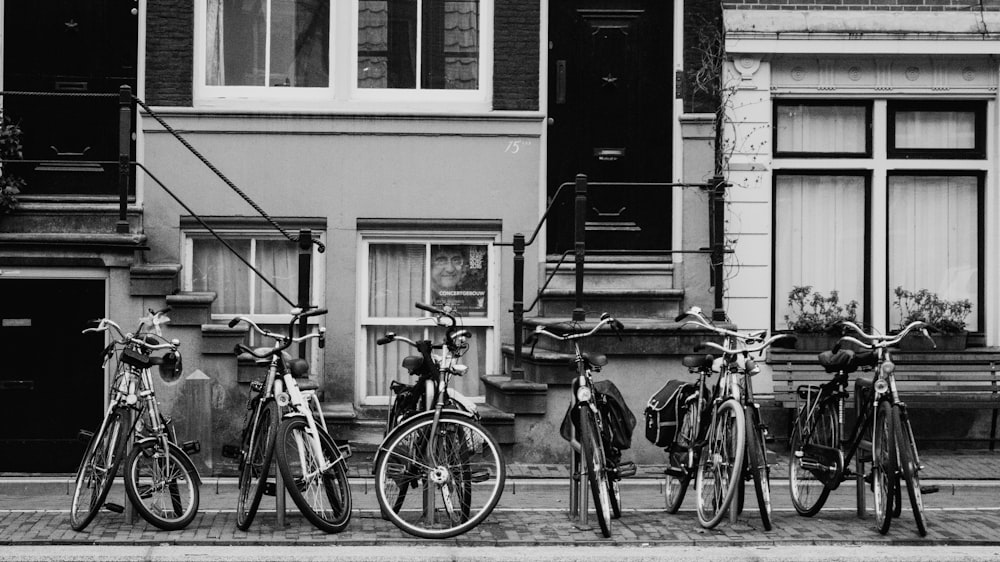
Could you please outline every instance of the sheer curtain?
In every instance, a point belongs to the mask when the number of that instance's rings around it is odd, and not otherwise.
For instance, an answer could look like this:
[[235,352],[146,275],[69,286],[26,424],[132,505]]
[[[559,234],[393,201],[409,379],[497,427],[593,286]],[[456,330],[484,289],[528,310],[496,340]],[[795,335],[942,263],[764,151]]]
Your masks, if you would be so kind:
[[[295,243],[285,240],[256,240],[254,266],[285,295],[294,301],[298,301],[298,251]],[[285,314],[289,312],[291,306],[263,281],[258,279],[256,283],[253,313],[258,314]]]
[[776,111],[776,143],[778,152],[835,153],[862,153],[866,151],[867,127],[865,106],[857,105],[806,105],[778,104]]
[[225,85],[225,68],[223,62],[226,58],[224,49],[225,39],[223,22],[224,18],[224,7],[223,0],[207,0],[206,15],[206,85]]
[[788,328],[784,317],[790,313],[787,304],[787,297],[793,286],[808,285],[825,294],[832,290],[838,290],[842,304],[854,299],[863,304],[864,291],[865,229],[865,179],[859,176],[777,175],[776,179],[774,248],[775,287],[774,306],[775,325],[778,330]]
[[[250,269],[216,239],[194,239],[193,243],[192,268],[192,290],[197,291],[210,291],[218,294],[212,305],[212,312],[220,314],[244,314],[248,312],[249,298],[249,281]],[[229,244],[246,259],[250,260],[250,240],[228,240]]]
[[895,148],[900,149],[917,149],[924,148],[947,149],[972,149],[976,147],[975,123],[976,112],[968,111],[900,111],[895,114]]
[[[928,289],[947,299],[969,299],[973,304],[973,309],[967,321],[967,329],[974,331],[978,329],[978,186],[978,178],[974,176],[890,176],[888,180],[889,210],[889,296],[898,285],[909,290]],[[900,312],[890,306],[890,325],[896,327],[900,320]]]
[[[422,244],[370,244],[369,249],[369,259],[368,316],[374,318],[415,317],[420,314],[413,303],[425,301],[426,246]],[[367,395],[388,395],[390,380],[410,383],[408,374],[401,367],[402,358],[416,354],[416,350],[405,344],[376,345],[376,340],[386,332],[391,331],[414,340],[424,339],[424,327],[378,325],[368,327],[367,342]]]

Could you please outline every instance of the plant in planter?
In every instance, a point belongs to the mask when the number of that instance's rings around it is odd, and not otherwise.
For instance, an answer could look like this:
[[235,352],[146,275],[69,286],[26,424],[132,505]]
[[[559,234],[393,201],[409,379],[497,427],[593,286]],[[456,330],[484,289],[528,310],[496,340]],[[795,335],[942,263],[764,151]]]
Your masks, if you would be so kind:
[[[967,299],[949,300],[941,298],[938,294],[926,289],[912,291],[897,287],[894,291],[896,299],[892,305],[899,310],[901,317],[898,330],[915,321],[924,321],[939,332],[933,336],[938,349],[947,350],[964,349],[967,342],[966,319],[972,310],[972,302]],[[929,342],[920,334],[912,334],[899,343],[902,349],[921,349],[930,348]]]
[[813,290],[812,286],[794,286],[789,293],[787,302],[791,312],[785,316],[787,327],[797,335],[796,349],[824,351],[832,348],[838,338],[826,332],[835,322],[844,321],[857,322],[857,314],[859,303],[854,299],[845,304],[841,303],[838,291],[834,290],[825,296],[821,293]]
[[6,162],[23,158],[22,132],[19,125],[13,122],[7,116],[0,116],[0,213],[6,214],[16,209],[18,203],[17,196],[26,183],[22,178],[10,173],[9,168],[2,165]]

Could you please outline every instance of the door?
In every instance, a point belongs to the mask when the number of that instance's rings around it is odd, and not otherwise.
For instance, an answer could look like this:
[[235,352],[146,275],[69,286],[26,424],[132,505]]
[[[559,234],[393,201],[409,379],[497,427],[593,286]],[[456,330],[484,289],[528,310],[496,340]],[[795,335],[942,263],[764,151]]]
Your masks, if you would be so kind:
[[[594,1],[552,0],[550,8],[548,184],[550,198],[562,183],[573,181],[577,173],[587,174],[589,182],[664,183],[671,179],[671,149],[672,3],[659,0]],[[591,188],[588,193],[587,248],[589,252],[663,253],[670,248],[671,187],[616,186]],[[573,195],[564,193],[557,202],[558,210],[549,225],[549,253],[560,253],[573,248]]]
[[0,279],[0,327],[0,348],[5,365],[0,374],[0,472],[74,473],[87,444],[77,439],[78,429],[96,430],[102,418],[104,403],[104,371],[99,362],[104,343],[102,335],[81,333],[90,320],[103,317],[105,309],[104,280],[28,279]]
[[118,155],[119,121],[117,97],[95,97],[89,94],[106,93],[117,94],[121,85],[128,84],[135,93],[138,17],[131,12],[139,7],[137,0],[47,0],[9,1],[4,2],[4,91],[72,94],[68,96],[5,95],[3,101],[5,116],[20,124],[23,131],[24,159],[47,161],[15,165],[12,170],[26,180],[25,196],[59,194],[69,194],[90,197],[115,196],[118,192]]

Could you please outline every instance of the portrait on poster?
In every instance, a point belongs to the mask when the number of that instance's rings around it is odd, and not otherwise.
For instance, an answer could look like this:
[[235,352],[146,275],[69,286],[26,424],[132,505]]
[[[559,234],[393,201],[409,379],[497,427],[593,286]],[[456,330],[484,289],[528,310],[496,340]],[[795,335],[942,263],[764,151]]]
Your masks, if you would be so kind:
[[463,316],[487,316],[487,269],[488,265],[486,245],[431,245],[431,290],[432,304],[438,308],[449,307]]

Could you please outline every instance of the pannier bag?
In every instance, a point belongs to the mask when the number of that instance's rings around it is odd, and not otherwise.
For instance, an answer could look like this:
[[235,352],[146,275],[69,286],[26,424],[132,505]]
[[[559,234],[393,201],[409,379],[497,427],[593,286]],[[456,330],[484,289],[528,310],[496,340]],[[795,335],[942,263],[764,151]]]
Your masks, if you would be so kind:
[[686,408],[686,398],[697,391],[696,385],[677,380],[668,380],[664,386],[650,397],[644,413],[646,424],[645,431],[647,440],[659,447],[668,447],[673,443],[680,422],[683,418]]
[[[635,417],[627,405],[618,388],[610,380],[602,380],[593,382],[594,399],[603,420],[604,432],[602,439],[605,444],[621,450],[630,448],[632,435],[637,422]],[[566,413],[560,428],[560,433],[565,440],[570,440],[570,430],[573,423],[573,409],[571,405]]]

